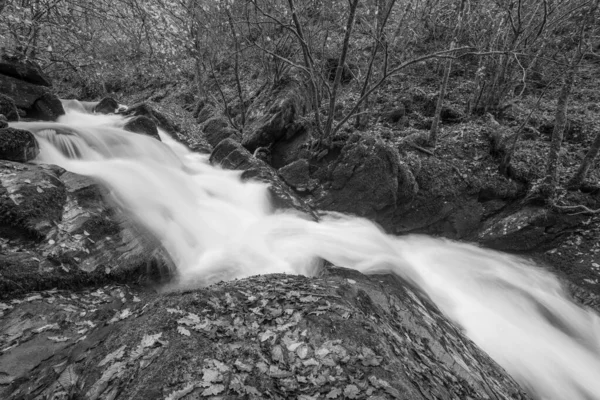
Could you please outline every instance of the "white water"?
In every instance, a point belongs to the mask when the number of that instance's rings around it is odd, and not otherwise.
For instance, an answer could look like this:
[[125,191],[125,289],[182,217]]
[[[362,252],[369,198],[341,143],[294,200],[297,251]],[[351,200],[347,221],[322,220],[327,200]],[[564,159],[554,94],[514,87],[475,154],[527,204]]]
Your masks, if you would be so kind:
[[41,145],[40,162],[57,164],[71,171],[100,179],[111,189],[120,205],[156,236],[170,253],[177,266],[181,285],[191,286],[273,272],[309,275],[316,275],[319,258],[366,273],[394,273],[420,286],[447,316],[461,326],[472,340],[489,354],[537,398],[563,400],[600,399],[600,317],[574,304],[569,300],[555,277],[519,258],[465,244],[422,236],[395,237],[387,235],[369,221],[332,214],[317,224],[292,212],[272,212],[265,184],[240,181],[240,172],[226,171],[210,166],[205,156],[192,153],[162,132],[163,144],[151,138],[122,130],[125,120],[118,116],[91,115],[69,110],[59,123],[16,123],[12,125],[33,131]]

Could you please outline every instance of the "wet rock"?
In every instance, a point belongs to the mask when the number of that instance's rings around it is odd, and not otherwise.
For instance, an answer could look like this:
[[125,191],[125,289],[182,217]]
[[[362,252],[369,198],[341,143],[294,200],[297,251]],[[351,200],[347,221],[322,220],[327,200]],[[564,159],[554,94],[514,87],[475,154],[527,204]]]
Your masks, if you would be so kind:
[[158,128],[163,130],[173,138],[193,151],[206,154],[211,152],[210,146],[202,137],[194,137],[181,131],[180,126],[172,121],[167,115],[157,110],[147,103],[139,103],[123,111],[120,111],[121,114],[134,117],[135,116],[143,116],[148,118],[154,122]]
[[0,114],[0,129],[4,129],[4,128],[8,127],[8,122],[6,117],[2,114]]
[[275,208],[290,209],[296,209],[310,215],[316,219],[316,216],[312,209],[291,190],[279,177],[274,169],[264,162],[256,158],[239,143],[230,138],[220,141],[211,154],[210,159],[211,164],[217,164],[226,169],[239,170],[243,170],[242,179],[255,179],[269,184],[269,187]]
[[33,165],[0,161],[0,298],[32,290],[78,287],[95,282],[107,282],[118,280],[146,279],[159,271],[167,276],[172,264],[163,246],[124,215],[110,198],[109,192],[90,178],[67,172],[57,166]]
[[248,111],[248,117],[242,143],[248,150],[253,151],[259,147],[267,147],[281,140],[289,140],[304,130],[304,125],[297,120],[306,113],[306,102],[307,96],[301,82],[289,77],[284,77],[273,85],[270,90],[264,90],[256,99]]
[[179,131],[179,126],[171,121],[167,116],[146,103],[139,103],[129,108],[123,112],[124,115],[133,116],[144,116],[154,121],[157,126],[161,129],[172,135]]
[[349,213],[373,219],[386,227],[390,228],[391,216],[399,205],[410,203],[418,191],[418,187],[410,169],[406,163],[402,162],[397,150],[370,136],[353,134],[346,138],[340,138],[339,142],[320,160],[311,176],[320,182],[320,189],[315,193],[314,198],[315,205],[320,209]]
[[12,99],[17,107],[26,110],[31,108],[37,99],[41,98],[44,94],[48,92],[48,88],[22,81],[12,77],[4,75],[0,75],[0,92]]
[[10,97],[0,94],[0,114],[4,115],[6,120],[11,121],[19,121],[19,116],[17,108],[14,102]]
[[3,55],[0,59],[0,74],[12,77],[33,84],[43,86],[52,86],[51,80],[44,74],[39,65],[32,61],[20,61],[16,58],[10,57]]
[[31,132],[7,127],[7,128],[0,129],[0,160],[5,160],[21,162],[26,162],[35,158],[39,154],[39,149],[36,140]]
[[23,81],[4,75],[0,75],[0,92],[12,99],[17,107],[24,111],[26,117],[31,118],[49,120],[54,120],[65,112],[60,101],[55,95],[51,93],[47,87],[37,85]]
[[207,120],[202,129],[209,144],[214,148],[223,140],[230,137],[235,138],[237,132],[231,128],[230,129],[228,122],[224,118],[218,117]]
[[[0,395],[3,399],[56,398],[67,392],[74,398],[104,399],[117,398],[125,399],[202,398],[217,395],[224,398],[284,398],[461,399],[504,399],[525,400],[529,398],[503,370],[439,312],[427,298],[400,280],[388,276],[366,277],[354,271],[332,267],[320,278],[283,275],[269,275],[216,284],[204,289],[168,295],[139,295],[135,304],[135,294],[125,287],[112,287],[78,293],[76,300],[64,293],[39,293],[10,308],[0,328],[0,348],[15,346],[0,357],[0,371],[10,385],[0,386]],[[65,315],[59,322],[53,319],[54,315]]]
[[109,97],[105,97],[94,107],[94,111],[95,113],[106,114],[112,114],[116,113],[116,112],[119,107],[119,105],[117,101],[113,98]]
[[63,207],[66,200],[66,193],[64,185],[59,178],[59,170],[31,165],[24,165],[0,160],[0,225],[10,226],[14,229],[37,238],[43,237],[61,220]]
[[31,109],[27,113],[27,117],[38,120],[53,121],[65,113],[62,103],[57,96],[49,92],[47,92],[35,101]]
[[125,124],[124,129],[128,131],[149,136],[156,139],[160,141],[161,140],[158,131],[157,127],[153,120],[147,117],[143,116],[136,116],[131,119]]

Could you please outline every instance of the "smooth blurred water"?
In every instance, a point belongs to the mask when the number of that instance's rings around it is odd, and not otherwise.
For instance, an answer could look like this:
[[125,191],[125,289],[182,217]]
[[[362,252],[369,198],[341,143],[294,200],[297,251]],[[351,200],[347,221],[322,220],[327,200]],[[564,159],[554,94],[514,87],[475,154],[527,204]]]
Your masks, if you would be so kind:
[[223,170],[210,165],[206,156],[193,153],[161,131],[162,143],[152,138],[122,130],[126,120],[123,116],[86,114],[75,103],[58,122],[16,123],[10,125],[33,131],[40,144],[39,162],[57,164],[73,172],[98,178],[110,188],[118,203],[158,238],[169,252],[178,268],[178,284],[187,287],[206,285],[213,282],[275,272],[308,275],[316,275],[320,258],[367,274],[394,273],[412,282],[428,294],[445,315],[463,328],[468,337],[489,354],[538,399],[600,399],[600,319],[598,315],[571,302],[556,278],[546,271],[520,258],[466,244],[422,236],[391,237],[367,220],[332,214],[317,223],[291,212],[274,212],[270,205],[266,184],[241,181],[239,172]]

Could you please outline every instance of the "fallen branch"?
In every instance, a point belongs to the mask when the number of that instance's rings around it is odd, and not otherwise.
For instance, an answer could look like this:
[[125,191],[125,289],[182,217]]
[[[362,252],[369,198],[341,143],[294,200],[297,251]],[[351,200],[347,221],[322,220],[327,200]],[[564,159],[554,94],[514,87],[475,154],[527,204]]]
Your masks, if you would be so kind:
[[417,150],[432,156],[435,156],[434,152],[426,149],[413,143],[409,141],[404,142],[411,147]]
[[582,205],[567,206],[563,206],[553,203],[550,205],[557,210],[565,212],[574,211],[579,211],[572,214],[570,215],[577,215],[582,214],[589,215],[600,214],[600,209],[593,210],[586,206]]

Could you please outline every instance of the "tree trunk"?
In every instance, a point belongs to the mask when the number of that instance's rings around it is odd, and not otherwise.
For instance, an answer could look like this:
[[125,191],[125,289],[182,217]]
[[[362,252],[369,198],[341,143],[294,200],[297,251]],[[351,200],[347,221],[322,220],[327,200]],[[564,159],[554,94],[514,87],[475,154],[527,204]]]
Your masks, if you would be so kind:
[[[447,62],[437,104],[433,121],[431,127],[428,141],[431,146],[435,147],[439,130],[439,125],[443,103],[448,84],[452,66],[452,58],[449,58]],[[458,17],[457,28],[450,46],[450,50],[455,48],[461,31],[464,14],[466,0],[461,0]]]
[[[586,27],[592,25],[595,20],[595,15],[599,4],[599,0],[595,0],[590,6],[587,13],[582,13],[582,21],[580,22],[578,36],[578,46],[572,59],[561,89],[558,100],[555,119],[555,122],[547,164],[546,173],[541,189],[541,194],[546,198],[551,198],[554,196],[558,182],[558,170],[559,154],[561,147],[567,119],[567,112],[569,95],[572,89],[579,65],[584,55],[583,47]],[[582,171],[583,175],[587,171]]]
[[337,91],[340,85],[342,74],[346,60],[351,36],[356,14],[356,9],[360,0],[352,0],[345,30],[345,35],[341,53],[338,61],[337,68],[332,90],[330,96],[328,115],[324,131],[325,140],[329,143],[331,140],[332,127],[333,127],[334,112],[337,98]]
[[579,189],[582,185],[586,177],[589,170],[597,156],[600,151],[600,130],[596,135],[595,139],[576,173],[570,180],[568,183],[568,187],[571,189]]
[[[440,90],[439,96],[437,102],[435,114],[432,123],[429,136],[429,144],[434,147],[435,147],[439,130],[439,124],[441,117],[441,113],[444,99],[449,79],[452,66],[452,59],[449,59],[447,62],[442,83]],[[451,48],[454,48],[454,43],[453,41]]]
[[567,120],[568,101],[573,85],[581,56],[577,55],[572,60],[561,88],[556,109],[554,126],[546,168],[546,174],[544,181],[542,193],[544,197],[551,198],[555,193],[558,182],[558,166],[563,138]]

